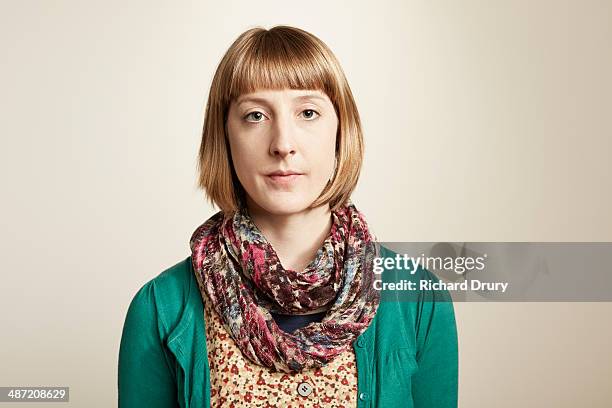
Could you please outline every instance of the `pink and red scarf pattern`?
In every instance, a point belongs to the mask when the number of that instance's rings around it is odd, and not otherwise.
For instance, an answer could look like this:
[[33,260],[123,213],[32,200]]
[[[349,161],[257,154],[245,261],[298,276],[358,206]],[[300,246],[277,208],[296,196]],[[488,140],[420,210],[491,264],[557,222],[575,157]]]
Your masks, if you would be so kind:
[[[329,235],[311,263],[301,272],[283,268],[277,254],[250,217],[245,207],[229,216],[219,211],[197,228],[190,239],[193,267],[202,297],[207,296],[243,355],[251,361],[276,371],[298,372],[306,368],[321,367],[347,349],[358,336],[366,330],[376,313],[380,300],[380,293],[373,288],[373,257],[379,256],[379,247],[362,214],[350,200],[343,206],[332,214],[332,227]],[[289,334],[280,329],[270,313],[302,314],[326,307],[326,314],[321,322],[314,322]]]

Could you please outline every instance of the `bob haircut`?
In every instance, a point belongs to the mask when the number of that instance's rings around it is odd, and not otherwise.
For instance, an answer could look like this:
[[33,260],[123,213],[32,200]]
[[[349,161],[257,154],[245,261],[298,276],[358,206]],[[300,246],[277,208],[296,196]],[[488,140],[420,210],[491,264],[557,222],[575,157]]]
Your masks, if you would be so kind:
[[250,29],[240,35],[228,49],[217,67],[211,86],[205,112],[205,117],[197,167],[199,175],[198,187],[204,190],[210,203],[217,205],[224,212],[233,213],[246,203],[244,190],[236,175],[231,158],[226,125],[230,104],[242,95],[264,89],[280,90],[287,89],[320,90],[326,94],[334,106],[339,121],[336,136],[336,168],[334,174],[319,196],[309,208],[328,203],[333,211],[346,203],[356,186],[362,165],[364,145],[360,117],[348,82],[338,61],[330,49],[317,37],[303,30],[294,27],[279,25],[268,30],[258,27]]

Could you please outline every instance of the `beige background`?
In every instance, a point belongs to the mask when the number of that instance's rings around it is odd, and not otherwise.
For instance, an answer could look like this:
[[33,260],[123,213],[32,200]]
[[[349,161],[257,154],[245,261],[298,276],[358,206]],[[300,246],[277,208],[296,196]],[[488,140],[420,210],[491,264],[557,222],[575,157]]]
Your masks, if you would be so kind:
[[[605,1],[334,1],[286,2],[122,1],[0,1],[1,73],[0,77],[2,209],[1,213],[2,283],[0,287],[0,385],[48,385],[71,386],[71,407],[108,407],[116,404],[117,355],[123,321],[130,299],[145,282],[188,255],[188,240],[193,230],[214,212],[195,188],[195,162],[208,86],[221,55],[239,33],[255,25],[290,24],[309,30],[325,41],[337,54],[351,84],[364,122],[367,151],[362,177],[353,198],[381,240],[392,241],[612,241],[611,82],[612,3]],[[460,340],[460,407],[608,407],[612,405],[611,304],[462,304],[455,304]]]

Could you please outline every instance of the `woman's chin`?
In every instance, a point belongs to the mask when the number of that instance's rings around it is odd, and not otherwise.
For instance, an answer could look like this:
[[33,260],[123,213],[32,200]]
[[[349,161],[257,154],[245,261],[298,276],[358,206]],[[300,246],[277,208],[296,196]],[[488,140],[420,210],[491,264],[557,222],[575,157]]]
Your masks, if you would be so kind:
[[257,204],[262,210],[275,215],[288,215],[301,212],[307,209],[314,200],[308,198],[303,195],[295,193],[286,193],[282,194],[277,194],[267,195],[266,198]]

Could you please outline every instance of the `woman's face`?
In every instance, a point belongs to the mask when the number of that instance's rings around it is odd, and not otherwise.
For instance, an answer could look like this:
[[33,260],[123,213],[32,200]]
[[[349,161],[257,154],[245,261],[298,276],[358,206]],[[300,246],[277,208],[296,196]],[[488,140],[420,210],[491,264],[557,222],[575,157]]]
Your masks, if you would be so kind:
[[226,124],[232,159],[237,176],[247,194],[247,206],[273,214],[290,214],[305,210],[319,196],[333,172],[338,121],[333,104],[324,92],[311,90],[287,90],[262,90],[242,95],[231,103]]

